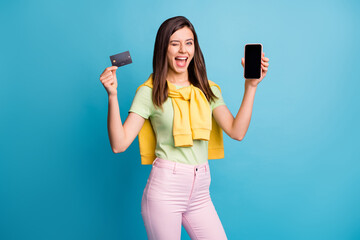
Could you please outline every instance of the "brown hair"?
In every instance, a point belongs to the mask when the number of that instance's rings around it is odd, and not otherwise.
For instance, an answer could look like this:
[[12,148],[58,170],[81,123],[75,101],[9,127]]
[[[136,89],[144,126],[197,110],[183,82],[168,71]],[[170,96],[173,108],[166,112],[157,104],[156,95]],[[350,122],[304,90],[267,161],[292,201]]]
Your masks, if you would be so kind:
[[188,74],[190,83],[202,90],[209,102],[217,98],[212,91],[208,82],[204,58],[198,42],[197,34],[191,22],[186,18],[182,16],[178,16],[176,17],[170,18],[162,23],[157,33],[155,42],[153,58],[153,90],[152,97],[154,105],[161,107],[168,97],[168,88],[166,79],[168,70],[167,52],[170,38],[173,33],[184,27],[188,27],[192,32],[194,36],[195,51],[194,56],[188,67]]

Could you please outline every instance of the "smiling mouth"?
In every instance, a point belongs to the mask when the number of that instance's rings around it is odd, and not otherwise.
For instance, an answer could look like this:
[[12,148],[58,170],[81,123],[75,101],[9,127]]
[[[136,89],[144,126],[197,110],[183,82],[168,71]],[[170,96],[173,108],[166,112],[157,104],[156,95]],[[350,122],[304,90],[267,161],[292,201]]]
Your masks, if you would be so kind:
[[181,67],[181,68],[186,66],[186,64],[188,57],[175,57],[175,61],[177,66],[180,67]]

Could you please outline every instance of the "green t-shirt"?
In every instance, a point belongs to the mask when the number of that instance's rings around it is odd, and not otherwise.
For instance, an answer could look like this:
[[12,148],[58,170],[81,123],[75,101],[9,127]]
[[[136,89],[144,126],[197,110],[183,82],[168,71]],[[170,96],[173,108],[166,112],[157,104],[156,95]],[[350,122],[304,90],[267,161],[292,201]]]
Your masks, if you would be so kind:
[[[173,108],[170,96],[163,104],[163,111],[159,108],[156,109],[152,101],[152,88],[143,85],[137,92],[135,96],[130,109],[129,112],[133,112],[146,119],[150,119],[150,121],[154,130],[156,138],[156,144],[155,155],[160,158],[185,164],[196,165],[204,163],[208,160],[208,141],[200,140],[193,140],[193,147],[175,147],[173,133]],[[210,88],[218,99],[210,103],[211,111],[221,105],[225,105],[220,91],[215,85]],[[178,90],[181,86],[176,86]]]

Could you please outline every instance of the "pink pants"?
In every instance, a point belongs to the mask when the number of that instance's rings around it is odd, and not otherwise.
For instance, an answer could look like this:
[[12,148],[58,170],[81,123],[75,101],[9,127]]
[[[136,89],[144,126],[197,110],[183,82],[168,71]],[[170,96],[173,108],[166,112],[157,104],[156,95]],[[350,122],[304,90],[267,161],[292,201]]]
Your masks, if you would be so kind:
[[181,236],[181,225],[183,225],[192,240],[202,239],[211,240],[211,239],[222,240],[227,239],[225,232],[210,197],[209,190],[211,179],[209,166],[208,162],[200,165],[191,165],[173,162],[159,158],[156,158],[153,163],[151,171],[144,190],[141,205],[141,212],[149,240],[179,240]]

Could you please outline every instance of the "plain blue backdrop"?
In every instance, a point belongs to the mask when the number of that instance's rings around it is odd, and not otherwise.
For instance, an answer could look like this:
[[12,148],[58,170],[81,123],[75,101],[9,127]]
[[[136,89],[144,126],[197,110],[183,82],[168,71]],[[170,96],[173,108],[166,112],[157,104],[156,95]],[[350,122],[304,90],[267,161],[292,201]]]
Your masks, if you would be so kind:
[[[23,1],[0,2],[0,136],[0,240],[63,239],[146,239],[146,232],[141,216],[141,197],[152,166],[141,166],[137,138],[125,153],[117,154],[112,153],[107,134],[107,94],[99,79],[100,74],[110,65],[109,55],[129,50],[134,62],[117,70],[118,94],[122,121],[126,119],[137,86],[144,82],[152,71],[152,56],[156,32],[162,22],[171,17],[181,15],[186,16],[194,24],[205,59],[209,79],[221,85],[225,102],[235,117],[240,106],[244,90],[243,70],[241,63],[246,43],[261,42],[270,64],[268,74],[257,88],[250,128],[241,143],[224,136],[225,159],[210,161],[212,180],[210,190],[212,199],[229,239],[260,240],[360,240],[360,187],[359,120],[360,113],[359,80],[359,43],[360,5],[358,1],[102,1]],[[182,239],[190,239],[183,228]]]

